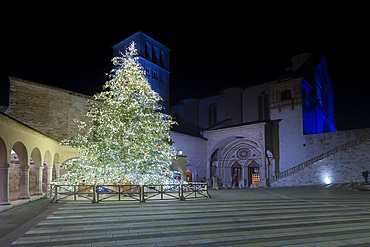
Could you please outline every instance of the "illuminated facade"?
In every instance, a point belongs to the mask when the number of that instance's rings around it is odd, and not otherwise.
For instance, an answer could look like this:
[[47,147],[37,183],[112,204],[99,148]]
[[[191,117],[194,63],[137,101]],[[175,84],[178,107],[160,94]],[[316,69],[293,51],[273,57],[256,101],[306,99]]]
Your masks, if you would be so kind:
[[309,76],[308,79],[303,78],[302,82],[303,102],[302,114],[303,120],[303,134],[315,134],[332,132],[336,131],[335,125],[334,112],[334,95],[328,71],[325,57],[323,56],[314,70],[314,77],[311,79]]
[[[292,58],[292,63],[287,72],[276,80],[244,88],[228,88],[216,95],[201,99],[188,99],[169,108],[169,49],[143,33],[138,32],[114,46],[114,55],[118,56],[130,42],[135,41],[139,54],[139,61],[146,70],[150,85],[164,98],[165,113],[169,111],[179,124],[170,134],[174,146],[181,150],[182,154],[173,168],[181,174],[181,178],[190,181],[205,181],[211,185],[230,188],[243,187],[302,185],[348,182],[358,177],[365,168],[363,157],[370,157],[370,141],[366,142],[366,136],[370,133],[369,129],[342,131],[337,131],[335,127],[334,110],[334,95],[325,58],[323,56],[316,65],[311,54],[301,54]],[[16,78],[10,78],[10,102],[8,113],[11,117],[52,138],[57,141],[77,134],[77,126],[71,119],[82,117],[86,111],[86,100],[89,96]],[[362,145],[349,154],[344,153],[345,148]],[[60,104],[49,104],[54,101]]]
[[[339,152],[338,146],[362,137],[368,131],[358,130],[343,132],[336,132],[334,116],[334,96],[324,55],[315,67],[312,54],[300,54],[292,58],[291,65],[286,73],[276,80],[245,88],[230,88],[222,91],[217,95],[201,99],[188,99],[171,108],[171,113],[179,123],[174,130],[189,135],[194,136],[192,140],[180,138],[178,134],[173,134],[174,145],[181,149],[185,148],[184,155],[188,156],[187,165],[193,177],[193,181],[206,178],[211,185],[214,181],[212,177],[217,177],[221,187],[244,187],[273,186],[328,183],[330,175],[326,169],[322,174],[316,173],[303,173],[298,180],[294,175],[303,164],[316,163],[329,153]],[[357,164],[356,169],[352,167],[336,177],[330,178],[330,182],[344,182],[360,173],[361,167]],[[203,143],[194,144],[195,138],[202,139]],[[293,179],[280,179],[288,173]]]

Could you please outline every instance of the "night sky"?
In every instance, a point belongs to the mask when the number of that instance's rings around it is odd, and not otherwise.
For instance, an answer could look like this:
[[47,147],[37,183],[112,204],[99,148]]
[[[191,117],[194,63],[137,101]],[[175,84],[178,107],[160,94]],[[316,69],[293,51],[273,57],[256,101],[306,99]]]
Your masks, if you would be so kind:
[[140,30],[171,49],[170,58],[171,83],[170,90],[172,106],[184,98],[199,98],[217,94],[222,89],[234,86],[244,87],[275,79],[284,73],[292,56],[305,52],[313,53],[317,62],[324,53],[327,60],[335,95],[335,115],[338,130],[370,127],[370,99],[369,95],[370,83],[370,43],[368,23],[365,16],[358,12],[354,15],[345,5],[343,9],[337,9],[333,16],[329,9],[317,11],[313,8],[305,9],[303,5],[282,13],[274,8],[256,10],[234,5],[235,9],[222,9],[210,13],[210,8],[197,9],[189,6],[177,13],[156,12],[149,8],[130,14],[131,9],[116,10],[112,7],[87,13],[80,9],[64,8],[60,14],[53,11],[38,13],[18,10],[15,16],[1,20],[4,27],[1,31],[0,64],[0,105],[6,105],[8,101],[8,77],[13,76],[90,95],[101,90],[101,86],[107,79],[105,73],[111,71],[112,46],[136,32]]

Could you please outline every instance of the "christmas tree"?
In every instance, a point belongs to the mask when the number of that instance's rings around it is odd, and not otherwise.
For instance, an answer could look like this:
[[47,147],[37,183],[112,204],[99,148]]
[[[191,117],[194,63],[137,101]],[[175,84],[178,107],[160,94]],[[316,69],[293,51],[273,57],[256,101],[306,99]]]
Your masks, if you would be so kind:
[[89,109],[86,115],[88,121],[79,121],[79,127],[80,133],[70,140],[65,140],[61,143],[79,149],[80,158],[67,165],[67,173],[59,180],[68,184],[160,184],[179,183],[177,176],[169,169],[178,152],[171,144],[169,135],[171,126],[175,123],[170,116],[160,112],[162,107],[159,102],[163,99],[156,92],[152,90],[143,70],[138,61],[137,52],[133,41],[121,57],[116,57],[112,60],[115,67],[109,75],[109,79],[103,86],[104,90],[94,95],[94,100],[88,101]]

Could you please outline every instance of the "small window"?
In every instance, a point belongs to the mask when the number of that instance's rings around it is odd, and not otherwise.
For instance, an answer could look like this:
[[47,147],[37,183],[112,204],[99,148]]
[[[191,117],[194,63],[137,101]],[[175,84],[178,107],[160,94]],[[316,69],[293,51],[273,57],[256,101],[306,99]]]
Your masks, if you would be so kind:
[[160,65],[164,66],[163,55],[164,57],[164,52],[162,51],[161,50],[159,54],[160,58],[159,61],[160,59],[159,63],[160,61]]
[[145,56],[150,59],[150,56],[149,51],[150,47],[149,43],[145,43]]
[[153,46],[152,49],[152,61],[156,63],[158,62],[158,60],[156,54],[157,48]]
[[291,95],[291,90],[286,90],[282,92],[281,91],[280,99],[281,101],[288,100],[292,98]]
[[157,72],[153,71],[152,72],[152,78],[157,79],[158,79],[158,75]]
[[269,96],[265,92],[261,92],[261,93],[258,97],[258,117],[259,121],[265,121],[270,119],[270,114],[269,109],[270,111],[269,104]]
[[216,125],[217,123],[217,110],[216,106],[212,103],[212,105],[211,103],[208,109],[208,113],[209,127],[212,127]]

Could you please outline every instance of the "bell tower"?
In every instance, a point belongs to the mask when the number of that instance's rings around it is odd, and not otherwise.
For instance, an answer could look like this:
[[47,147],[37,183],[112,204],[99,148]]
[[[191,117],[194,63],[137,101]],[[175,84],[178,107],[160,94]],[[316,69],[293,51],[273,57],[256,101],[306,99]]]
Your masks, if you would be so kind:
[[158,92],[163,99],[161,103],[163,107],[162,112],[166,113],[170,113],[169,104],[169,83],[170,79],[169,62],[169,54],[171,50],[157,41],[140,31],[130,36],[117,44],[113,46],[114,56],[120,56],[120,53],[125,51],[129,44],[133,41],[135,42],[139,57],[139,62],[145,70],[148,81],[154,91]]

